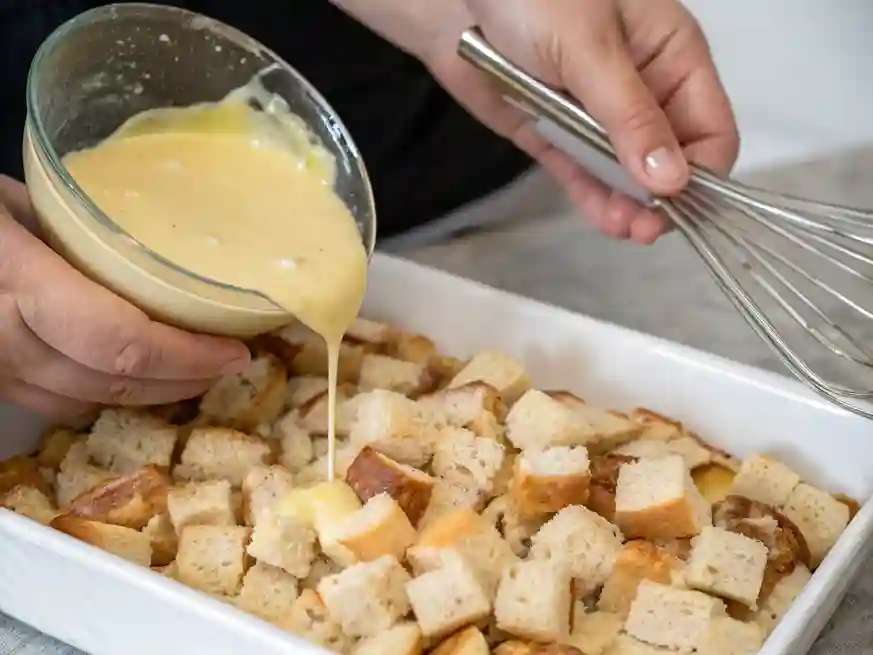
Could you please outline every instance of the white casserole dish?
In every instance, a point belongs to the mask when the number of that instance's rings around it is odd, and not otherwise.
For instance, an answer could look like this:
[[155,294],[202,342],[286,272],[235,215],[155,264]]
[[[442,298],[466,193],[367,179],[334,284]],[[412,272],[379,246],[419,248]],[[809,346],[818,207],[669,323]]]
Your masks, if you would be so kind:
[[[831,407],[790,380],[487,287],[398,259],[376,254],[364,315],[428,334],[447,353],[463,356],[489,346],[503,349],[523,361],[539,387],[572,389],[593,403],[625,410],[642,405],[679,418],[714,444],[740,456],[758,448],[772,452],[814,484],[849,494],[863,503],[862,508],[761,651],[765,655],[799,655],[807,651],[828,620],[873,544],[873,503],[867,501],[873,488],[873,427],[864,420]],[[190,655],[197,652],[212,655],[314,655],[321,650],[211,598],[5,510],[0,510],[0,610],[93,655]],[[39,436],[40,421],[13,408],[0,406],[0,458],[33,449]]]

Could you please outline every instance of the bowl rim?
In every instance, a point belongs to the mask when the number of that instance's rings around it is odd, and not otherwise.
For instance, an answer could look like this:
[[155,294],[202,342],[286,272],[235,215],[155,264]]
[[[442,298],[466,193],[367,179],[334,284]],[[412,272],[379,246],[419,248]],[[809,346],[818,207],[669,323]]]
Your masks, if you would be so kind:
[[45,159],[50,169],[66,188],[101,225],[131,241],[145,254],[160,264],[192,279],[217,288],[250,296],[257,296],[267,301],[279,311],[286,311],[265,295],[253,289],[232,285],[196,273],[160,255],[122,228],[98,207],[67,170],[46,131],[39,113],[40,98],[37,89],[37,80],[48,54],[72,32],[81,25],[117,17],[120,12],[133,12],[146,10],[180,17],[191,22],[202,21],[201,29],[207,29],[247,49],[264,54],[274,62],[262,70],[260,74],[277,66],[283,68],[318,106],[330,117],[333,130],[339,133],[341,147],[347,151],[363,184],[365,195],[364,200],[372,218],[372,227],[361,235],[369,262],[375,249],[378,222],[372,185],[363,157],[347,128],[336,111],[312,83],[273,50],[254,38],[232,26],[202,13],[169,5],[140,2],[122,2],[95,7],[80,13],[58,26],[43,40],[31,61],[26,82],[26,107],[29,127],[38,145],[37,153],[40,159]]

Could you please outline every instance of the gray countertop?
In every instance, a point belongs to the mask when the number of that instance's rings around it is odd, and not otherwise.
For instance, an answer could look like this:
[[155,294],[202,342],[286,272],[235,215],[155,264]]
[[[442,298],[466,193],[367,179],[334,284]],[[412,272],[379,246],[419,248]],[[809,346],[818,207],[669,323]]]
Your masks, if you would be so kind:
[[[649,249],[614,241],[596,234],[561,200],[561,196],[543,176],[535,174],[504,196],[465,213],[476,220],[499,219],[492,227],[424,246],[401,248],[399,253],[414,260],[495,286],[745,362],[778,371],[779,366],[715,287],[699,261],[678,235],[670,235]],[[750,180],[765,187],[873,208],[873,149],[846,154],[829,160],[760,173]],[[812,652],[816,655],[835,655],[839,653],[873,653],[873,565],[865,567]],[[0,651],[3,655],[41,653],[72,655],[73,651],[0,615]],[[873,337],[873,325],[865,330]]]
[[[541,177],[527,181],[525,190],[497,208],[482,206],[478,213],[501,212],[506,214],[506,222],[440,243],[400,250],[404,256],[484,283],[725,356],[731,359],[781,372],[780,366],[768,349],[755,336],[716,287],[696,255],[676,233],[647,248],[608,239],[594,232],[565,204],[550,183]],[[852,205],[873,208],[873,147],[820,161],[748,175],[748,181],[766,188]],[[873,653],[873,563],[863,568],[857,580],[813,650],[814,655],[835,655],[839,653]],[[873,338],[873,326],[858,322],[854,327]]]

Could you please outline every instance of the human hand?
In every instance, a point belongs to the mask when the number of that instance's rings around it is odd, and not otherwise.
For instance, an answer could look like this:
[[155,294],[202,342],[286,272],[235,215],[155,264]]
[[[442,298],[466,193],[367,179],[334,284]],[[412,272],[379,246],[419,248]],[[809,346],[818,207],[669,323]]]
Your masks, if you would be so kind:
[[221,374],[240,371],[248,362],[249,352],[243,344],[229,339],[192,334],[150,320],[143,312],[80,274],[22,226],[33,222],[33,211],[23,184],[0,175],[0,398],[56,418],[72,418],[87,412],[95,405],[138,405],[161,404],[199,395]]
[[481,27],[486,38],[505,56],[534,76],[575,96],[606,129],[623,165],[640,184],[657,194],[674,195],[688,183],[688,160],[726,174],[737,158],[739,141],[730,104],[722,87],[700,26],[678,0],[398,0],[333,0],[352,14],[424,62],[442,85],[484,123],[538,160],[562,185],[581,210],[606,234],[650,244],[670,226],[660,213],[644,210],[626,197],[607,188],[537,134],[524,113],[507,105],[493,83],[456,54],[461,31],[475,24]]
[[[690,161],[726,174],[737,159],[739,140],[731,107],[717,75],[705,37],[696,21],[678,0],[465,0],[474,20],[489,41],[509,59],[546,83],[569,91],[605,127],[624,167],[642,185],[656,194],[673,195],[687,185]],[[523,113],[506,105],[497,90],[456,56],[458,30],[453,28],[434,41],[422,58],[442,84],[485,123],[537,159],[560,182],[585,215],[608,235],[649,244],[670,227],[664,215],[643,209],[621,193],[612,191],[580,168],[575,162],[542,140]]]

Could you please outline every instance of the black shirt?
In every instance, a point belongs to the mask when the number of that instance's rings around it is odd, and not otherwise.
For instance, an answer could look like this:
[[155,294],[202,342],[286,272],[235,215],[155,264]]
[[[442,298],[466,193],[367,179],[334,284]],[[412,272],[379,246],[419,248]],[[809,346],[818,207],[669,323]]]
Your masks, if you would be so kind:
[[[372,179],[378,210],[380,236],[389,236],[420,225],[508,183],[530,166],[530,161],[514,147],[479,124],[445,93],[419,62],[377,36],[325,0],[242,0],[181,0],[172,4],[209,15],[243,30],[278,53],[316,86],[341,116],[363,154]],[[0,61],[3,67],[0,102],[0,172],[21,178],[21,142],[25,113],[25,89],[28,66],[40,43],[63,22],[92,7],[110,3],[84,0],[0,0]]]

